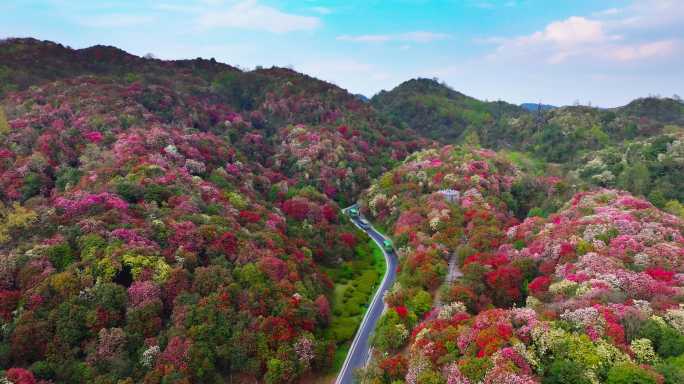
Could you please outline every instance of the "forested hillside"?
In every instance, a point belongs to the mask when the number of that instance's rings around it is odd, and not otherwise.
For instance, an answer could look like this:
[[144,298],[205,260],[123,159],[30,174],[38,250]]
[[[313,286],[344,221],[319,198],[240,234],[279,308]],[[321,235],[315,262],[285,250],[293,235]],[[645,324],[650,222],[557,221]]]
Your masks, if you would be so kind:
[[644,97],[614,110],[577,106],[519,112],[512,108],[496,116],[490,104],[472,99],[431,80],[409,80],[392,91],[378,95],[372,101],[388,118],[446,143],[464,142],[410,155],[403,164],[384,174],[362,195],[362,208],[391,236],[397,246],[400,266],[398,281],[386,298],[387,310],[380,321],[373,340],[376,349],[372,362],[358,374],[361,383],[445,383],[449,384],[500,383],[678,383],[684,381],[684,279],[684,260],[681,150],[684,104],[678,99]]
[[340,205],[352,201],[375,177],[412,151],[430,144],[409,131],[384,122],[368,105],[342,89],[286,69],[275,68],[244,72],[212,60],[166,61],[136,57],[114,48],[101,46],[80,50],[30,39],[13,39],[0,42],[0,73],[3,95],[0,111],[0,272],[0,317],[3,331],[0,346],[0,364],[11,381],[23,376],[60,383],[173,382],[241,382],[250,378],[272,382],[293,382],[304,376],[328,374],[338,345],[348,341],[350,334],[335,328],[336,315],[332,313],[334,282],[326,272],[357,258],[353,247],[365,241],[339,213]]
[[209,59],[168,61],[134,55],[107,45],[77,50],[35,38],[0,40],[0,384],[71,383],[328,383],[334,379],[385,269],[382,253],[340,210],[358,201],[361,214],[392,240],[398,258],[397,281],[384,299],[387,308],[370,339],[374,351],[367,367],[358,373],[357,381],[366,384],[636,383],[671,384],[684,382],[684,106],[678,98],[643,98],[613,109],[574,106],[531,110],[501,101],[479,101],[434,80],[413,79],[369,99],[290,69],[274,67],[248,71]]
[[525,151],[541,161],[562,165],[563,173],[569,173],[580,182],[595,186],[619,187],[646,198],[663,209],[668,203],[672,206],[684,198],[680,191],[684,190],[682,169],[677,162],[677,150],[684,128],[684,104],[680,99],[649,97],[635,100],[623,107],[606,109],[584,106],[534,109],[530,110],[502,102],[484,102],[464,95],[435,80],[417,79],[405,82],[389,92],[381,92],[372,99],[373,105],[391,121],[413,129],[431,138],[446,143],[456,143],[475,139],[486,148]]
[[[363,197],[365,211],[393,237],[400,259],[399,279],[385,299],[388,309],[380,321],[373,340],[376,352],[370,365],[358,375],[361,383],[549,383],[680,383],[684,376],[684,331],[682,327],[684,292],[684,221],[624,192],[608,190],[574,193],[561,179],[539,175],[516,155],[469,147],[448,147],[413,154],[400,166],[380,177]],[[453,281],[447,279],[447,264],[456,263],[461,271]],[[459,191],[456,197],[446,198],[445,190]]]
[[[492,102],[484,102],[465,95],[452,89],[436,80],[424,79],[414,79],[403,83],[390,91],[382,91],[371,99],[373,106],[390,118],[397,124],[401,124],[406,127],[410,127],[426,136],[445,142],[454,142],[462,139],[469,133],[473,132],[489,139],[489,133],[493,134],[508,129],[499,125],[508,123],[509,119],[527,116],[527,111],[522,108],[502,101]],[[499,137],[501,146],[506,143],[506,138]]]

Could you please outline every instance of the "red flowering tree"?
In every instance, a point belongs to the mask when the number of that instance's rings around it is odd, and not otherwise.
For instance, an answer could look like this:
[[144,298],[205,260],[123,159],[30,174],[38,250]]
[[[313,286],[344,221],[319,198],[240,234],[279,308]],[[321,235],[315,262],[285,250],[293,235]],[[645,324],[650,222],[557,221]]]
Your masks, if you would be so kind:
[[519,301],[522,296],[520,291],[520,287],[522,282],[522,275],[521,270],[513,266],[502,266],[490,272],[485,275],[486,281],[492,298],[495,304],[500,307],[508,307]]
[[21,291],[8,291],[4,290],[0,292],[0,315],[5,321],[9,321],[12,317],[12,313],[16,308],[21,298]]
[[308,215],[310,210],[308,200],[301,198],[293,198],[288,200],[283,203],[283,210],[285,214],[297,220],[304,220]]
[[329,302],[327,298],[323,295],[319,295],[316,299],[314,303],[315,303],[320,321],[324,324],[326,324],[330,321],[331,315],[331,310]]
[[16,384],[36,384],[36,380],[32,372],[22,368],[9,368],[6,373],[6,377],[11,383]]

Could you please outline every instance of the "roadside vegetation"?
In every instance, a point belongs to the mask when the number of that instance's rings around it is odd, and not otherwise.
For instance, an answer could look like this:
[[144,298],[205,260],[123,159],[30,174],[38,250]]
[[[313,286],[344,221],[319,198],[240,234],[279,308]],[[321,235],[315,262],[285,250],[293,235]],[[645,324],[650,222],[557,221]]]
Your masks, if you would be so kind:
[[326,338],[335,341],[338,345],[333,364],[332,371],[337,372],[343,363],[356,331],[360,324],[376,289],[385,273],[386,266],[382,252],[370,238],[367,242],[362,242],[355,247],[356,258],[344,262],[341,267],[326,269],[327,273],[334,282],[334,291],[331,302],[332,314],[330,326],[327,330]]

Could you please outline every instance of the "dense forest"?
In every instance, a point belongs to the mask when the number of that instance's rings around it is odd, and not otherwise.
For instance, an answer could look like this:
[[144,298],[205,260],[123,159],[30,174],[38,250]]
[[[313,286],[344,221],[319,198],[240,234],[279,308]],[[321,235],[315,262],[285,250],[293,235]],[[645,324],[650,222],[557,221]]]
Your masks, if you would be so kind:
[[[385,299],[388,307],[376,330],[374,344],[377,349],[374,361],[358,376],[363,383],[475,383],[679,383],[684,377],[684,346],[682,296],[684,221],[628,193],[605,189],[577,193],[560,178],[535,174],[528,161],[517,156],[469,146],[448,146],[411,155],[401,166],[385,174],[363,195],[364,210],[393,236],[401,261],[399,279]],[[453,259],[463,272],[453,281],[446,281],[447,265]],[[462,192],[457,201],[448,201],[440,191],[448,187]]]
[[[286,69],[275,68],[244,72],[212,60],[166,61],[139,58],[109,46],[75,50],[54,43],[15,38],[0,43],[0,72],[3,94],[0,118],[0,248],[2,340],[0,344],[0,363],[13,383],[24,375],[55,382],[241,382],[253,377],[268,382],[292,382],[303,376],[326,374],[332,369],[338,347],[351,339],[361,310],[335,312],[335,283],[364,281],[356,300],[365,300],[378,276],[363,273],[368,266],[356,261],[366,241],[340,214],[339,206],[353,200],[375,177],[414,150],[431,144],[409,131],[389,125],[366,104],[337,87]],[[327,273],[347,267],[348,273]]]
[[[368,302],[385,271],[382,255],[340,210],[358,201],[363,214],[394,241],[400,264],[397,281],[384,298],[387,308],[372,337],[373,355],[367,367],[358,372],[357,382],[429,384],[484,383],[682,383],[684,376],[684,106],[678,98],[643,98],[613,110],[581,106],[536,109],[473,99],[435,80],[413,79],[367,100],[329,83],[281,67],[241,70],[211,59],[169,61],[139,57],[106,45],[78,50],[36,39],[5,39],[0,46],[0,383],[329,383],[336,375]],[[450,261],[462,272],[454,281],[445,281]],[[446,200],[441,190],[458,190],[457,200]]]
[[405,82],[389,92],[382,91],[372,99],[373,106],[398,126],[409,127],[426,136],[445,143],[459,143],[473,138],[486,148],[525,152],[550,166],[559,174],[568,175],[573,182],[605,187],[616,187],[646,198],[660,208],[680,209],[679,202],[684,201],[684,181],[679,153],[684,131],[684,104],[678,97],[670,98],[651,97],[635,100],[623,107],[606,109],[583,106],[571,106],[556,108],[527,109],[503,102],[485,102],[464,95],[435,80],[417,79]]

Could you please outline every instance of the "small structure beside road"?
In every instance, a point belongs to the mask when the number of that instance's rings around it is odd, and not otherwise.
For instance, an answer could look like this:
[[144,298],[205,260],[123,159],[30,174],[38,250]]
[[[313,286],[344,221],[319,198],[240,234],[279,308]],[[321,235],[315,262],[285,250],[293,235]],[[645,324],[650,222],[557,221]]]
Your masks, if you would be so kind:
[[459,191],[452,189],[445,189],[443,190],[437,191],[444,196],[446,200],[452,203],[457,203],[460,199],[460,191]]

